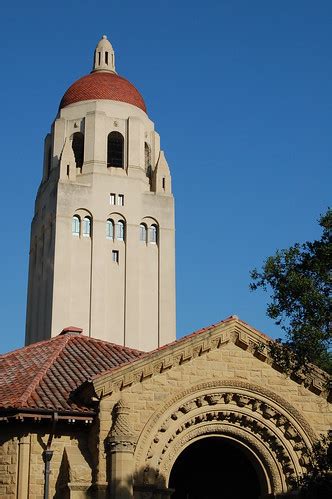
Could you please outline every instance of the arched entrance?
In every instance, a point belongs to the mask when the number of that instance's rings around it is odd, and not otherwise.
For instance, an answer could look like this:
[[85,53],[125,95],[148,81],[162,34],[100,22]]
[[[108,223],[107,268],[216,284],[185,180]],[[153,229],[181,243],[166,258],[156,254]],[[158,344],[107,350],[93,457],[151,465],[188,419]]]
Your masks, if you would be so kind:
[[170,474],[169,487],[176,491],[171,495],[172,499],[215,499],[219,497],[223,499],[232,499],[236,498],[257,499],[265,495],[266,489],[262,475],[259,469],[259,465],[244,447],[232,439],[215,436],[198,439],[184,449],[175,461]]
[[[138,442],[135,452],[135,490],[154,490],[168,494],[175,499],[239,498],[265,498],[284,494],[290,490],[294,482],[310,468],[310,460],[308,454],[315,437],[311,429],[300,413],[277,395],[260,387],[236,380],[219,380],[204,383],[178,394],[160,409],[147,424]],[[194,485],[191,489],[182,490],[187,476]],[[176,489],[176,495],[172,495],[172,489]]]

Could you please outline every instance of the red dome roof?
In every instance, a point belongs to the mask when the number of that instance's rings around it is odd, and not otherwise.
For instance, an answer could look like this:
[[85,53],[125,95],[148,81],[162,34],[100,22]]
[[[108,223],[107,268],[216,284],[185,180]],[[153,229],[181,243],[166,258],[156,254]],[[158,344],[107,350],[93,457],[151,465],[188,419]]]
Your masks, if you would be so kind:
[[143,98],[135,87],[126,79],[111,72],[96,71],[85,76],[73,83],[65,93],[60,104],[60,109],[77,102],[88,100],[114,100],[129,103],[141,109],[146,113],[146,107]]

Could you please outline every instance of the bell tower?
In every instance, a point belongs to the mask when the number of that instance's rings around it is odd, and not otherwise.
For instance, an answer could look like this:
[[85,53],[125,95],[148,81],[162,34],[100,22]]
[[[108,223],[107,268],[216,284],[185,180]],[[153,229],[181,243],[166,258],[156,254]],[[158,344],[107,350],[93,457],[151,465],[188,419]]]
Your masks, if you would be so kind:
[[37,195],[31,230],[26,335],[27,344],[57,335],[67,326],[79,326],[86,335],[142,350],[150,350],[175,340],[175,276],[174,205],[169,167],[160,146],[160,138],[148,116],[143,98],[130,82],[116,73],[114,50],[104,35],[96,47],[92,72],[76,81],[65,93],[61,101],[57,116],[45,141],[43,176]]

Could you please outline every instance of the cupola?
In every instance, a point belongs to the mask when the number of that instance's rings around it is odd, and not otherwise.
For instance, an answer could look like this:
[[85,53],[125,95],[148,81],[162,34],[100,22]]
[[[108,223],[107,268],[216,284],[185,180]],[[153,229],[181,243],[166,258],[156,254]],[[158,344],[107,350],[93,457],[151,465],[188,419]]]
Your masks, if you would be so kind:
[[98,71],[110,71],[116,74],[115,67],[115,57],[113,48],[106,35],[103,35],[101,40],[97,44],[94,55],[94,61],[93,72]]
[[71,85],[65,93],[60,103],[60,109],[79,102],[93,100],[111,100],[123,102],[136,106],[146,112],[146,107],[142,96],[132,83],[123,77],[118,75],[115,70],[115,57],[113,48],[105,34],[96,46],[94,54],[94,62],[92,72],[76,81]]

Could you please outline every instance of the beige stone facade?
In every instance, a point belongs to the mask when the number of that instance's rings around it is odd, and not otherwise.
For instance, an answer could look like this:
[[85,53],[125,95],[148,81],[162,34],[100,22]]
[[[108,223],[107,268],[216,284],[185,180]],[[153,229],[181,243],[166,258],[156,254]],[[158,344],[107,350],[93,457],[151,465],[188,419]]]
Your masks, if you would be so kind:
[[[220,439],[238,447],[239,456],[243,454],[255,469],[260,492],[258,497],[278,497],[289,492],[294,482],[311,469],[310,451],[314,442],[331,428],[331,413],[327,397],[327,375],[315,368],[305,375],[299,373],[293,380],[279,371],[268,356],[264,347],[268,339],[236,318],[231,319],[153,352],[129,364],[96,377],[92,382],[81,386],[75,396],[93,406],[98,401],[96,418],[70,422],[58,419],[51,447],[54,453],[51,463],[50,497],[83,498],[87,497],[150,498],[171,497],[173,490],[170,478],[179,456],[199,440]],[[46,423],[41,419],[29,424],[29,417],[23,416],[23,423],[7,424],[3,438],[1,470],[5,470],[0,497],[38,499],[43,497],[43,453],[52,425],[51,419]]]
[[[89,336],[148,351],[175,340],[175,272],[174,201],[172,193],[170,172],[154,124],[143,109],[124,100],[99,99],[88,96],[89,100],[73,102],[60,109],[59,113],[45,142],[43,178],[38,191],[31,231],[26,337],[27,344],[57,335],[65,327],[72,325],[82,328]],[[130,100],[135,87],[115,75],[114,64],[109,70],[97,61],[105,59],[105,43],[109,44],[109,61],[115,55],[108,41],[103,38],[96,48],[94,70],[91,76],[97,78],[111,73],[119,87],[118,93],[121,98]],[[110,153],[110,138],[117,138],[115,156]],[[72,99],[87,99],[80,86]],[[104,92],[111,91],[110,84],[105,84]]]

